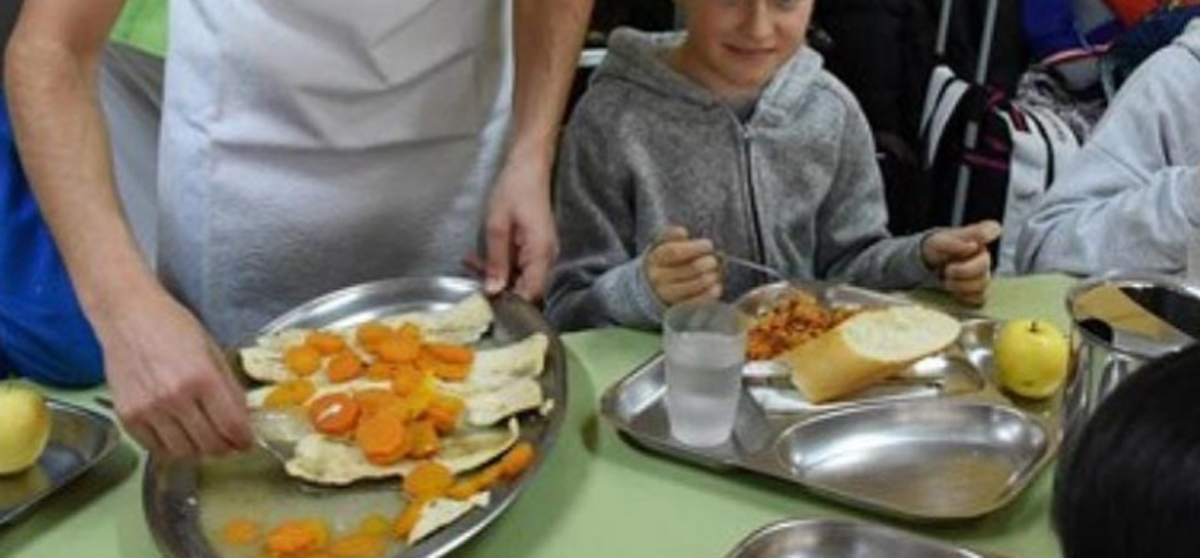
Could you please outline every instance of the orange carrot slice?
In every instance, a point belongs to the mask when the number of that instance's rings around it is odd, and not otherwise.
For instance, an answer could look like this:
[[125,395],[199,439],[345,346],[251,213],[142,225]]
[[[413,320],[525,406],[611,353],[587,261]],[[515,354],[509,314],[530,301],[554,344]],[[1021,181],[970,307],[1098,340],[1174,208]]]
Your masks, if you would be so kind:
[[379,322],[372,321],[360,325],[356,330],[356,337],[359,343],[365,347],[369,348],[392,335],[392,330],[386,326]]
[[412,339],[406,339],[398,335],[392,335],[380,341],[375,345],[375,349],[380,359],[386,362],[399,363],[411,362],[416,359],[420,352],[421,347],[419,343]]
[[412,395],[423,385],[426,375],[411,366],[402,366],[397,369],[395,376],[392,379],[392,389],[395,394],[406,397]]
[[469,375],[471,368],[469,364],[439,362],[433,366],[433,374],[437,377],[445,381],[454,382],[459,382],[465,380]]
[[340,352],[345,349],[345,340],[339,335],[334,333],[319,331],[314,331],[307,336],[305,340],[305,344],[315,349],[323,355],[330,355]]
[[287,349],[284,354],[283,358],[285,367],[297,376],[307,376],[312,374],[320,368],[321,362],[321,354],[313,347],[306,345],[299,345]]
[[465,408],[464,402],[456,397],[445,395],[439,395],[434,397],[426,410],[426,416],[433,424],[438,433],[447,434],[454,432],[457,428],[461,416]]
[[431,422],[427,420],[421,420],[411,424],[409,428],[409,435],[412,439],[411,445],[410,456],[417,458],[424,458],[429,457],[437,453],[440,448],[440,441],[437,435],[436,430]]
[[367,378],[374,380],[391,380],[396,374],[399,368],[397,364],[379,361],[371,363],[367,368],[366,373]]
[[422,500],[417,500],[408,504],[399,516],[396,521],[393,528],[393,533],[398,539],[405,539],[416,525],[427,502]]
[[450,344],[436,343],[425,344],[423,349],[436,359],[442,362],[453,364],[470,364],[474,361],[475,351],[470,347]]
[[383,410],[402,401],[401,398],[396,395],[389,390],[381,388],[372,388],[355,391],[353,397],[354,401],[359,405],[361,415],[359,420],[364,420],[369,417],[374,415]]
[[396,335],[401,338],[407,341],[415,342],[419,347],[423,342],[423,335],[418,325],[410,323],[402,323],[396,330]]
[[316,389],[312,382],[306,379],[290,379],[279,383],[269,392],[263,403],[264,407],[271,409],[279,409],[303,405],[315,393]]
[[316,519],[302,519],[286,521],[272,530],[268,536],[266,545],[268,553],[273,556],[285,556],[302,552],[308,552],[322,549],[326,545],[328,538],[328,531],[323,521]]
[[393,464],[403,458],[410,448],[409,441],[405,426],[400,418],[390,413],[380,412],[360,422],[355,432],[355,440],[368,461],[374,464],[384,466]]
[[343,382],[351,380],[361,376],[364,372],[364,364],[360,358],[355,354],[351,352],[341,352],[330,359],[326,371],[327,375],[332,382]]
[[453,473],[445,466],[431,461],[424,461],[417,465],[411,473],[405,477],[402,484],[404,492],[415,500],[432,499],[442,496],[454,483]]
[[355,427],[360,411],[358,404],[347,393],[332,393],[320,397],[309,404],[308,415],[311,422],[317,431],[330,435],[340,435],[348,433]]
[[511,479],[521,474],[533,461],[535,454],[533,447],[528,441],[522,441],[517,444],[504,455],[499,463],[502,477],[506,479]]

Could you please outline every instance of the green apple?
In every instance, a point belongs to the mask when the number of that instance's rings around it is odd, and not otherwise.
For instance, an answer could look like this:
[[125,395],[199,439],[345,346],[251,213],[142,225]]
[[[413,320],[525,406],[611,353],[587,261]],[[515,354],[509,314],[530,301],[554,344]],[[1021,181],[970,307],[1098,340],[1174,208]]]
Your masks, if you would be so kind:
[[1069,344],[1067,338],[1052,324],[1039,320],[1014,320],[1006,323],[994,345],[995,365],[999,382],[1006,389],[1020,396],[1033,399],[1042,399],[1050,397],[1061,388],[1067,377],[1069,358]]
[[37,391],[15,382],[0,382],[0,475],[13,474],[29,468],[35,463],[45,447],[49,437],[51,425],[50,414],[44,399]]

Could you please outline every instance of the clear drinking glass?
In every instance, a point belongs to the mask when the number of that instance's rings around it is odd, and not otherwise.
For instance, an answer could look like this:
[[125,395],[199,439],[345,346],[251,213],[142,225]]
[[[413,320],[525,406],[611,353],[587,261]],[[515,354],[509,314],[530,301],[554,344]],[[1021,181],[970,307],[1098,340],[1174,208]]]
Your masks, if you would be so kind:
[[678,441],[695,446],[714,446],[727,440],[732,430],[740,393],[742,368],[745,361],[746,335],[744,316],[732,305],[719,302],[675,305],[666,312],[663,324],[663,348],[666,359],[666,403],[671,433]]

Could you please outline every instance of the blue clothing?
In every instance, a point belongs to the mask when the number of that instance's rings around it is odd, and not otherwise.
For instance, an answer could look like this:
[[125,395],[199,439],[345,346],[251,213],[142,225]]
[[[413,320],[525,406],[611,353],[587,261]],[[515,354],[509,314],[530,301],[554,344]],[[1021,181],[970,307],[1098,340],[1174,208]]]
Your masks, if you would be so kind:
[[85,386],[103,382],[103,362],[100,346],[78,303],[63,262],[37,206],[20,164],[2,91],[0,91],[0,378],[13,373],[40,382],[62,386]]

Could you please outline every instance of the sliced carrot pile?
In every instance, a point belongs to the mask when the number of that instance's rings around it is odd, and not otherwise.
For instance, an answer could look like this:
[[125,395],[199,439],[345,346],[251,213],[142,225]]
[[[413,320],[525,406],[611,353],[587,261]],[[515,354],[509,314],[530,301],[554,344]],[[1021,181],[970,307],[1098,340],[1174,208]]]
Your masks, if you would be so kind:
[[379,342],[391,336],[392,330],[380,322],[371,321],[363,324],[358,327],[355,332],[356,338],[362,346],[369,349]]
[[408,504],[396,520],[393,527],[393,533],[398,539],[405,539],[416,525],[427,502],[422,500],[417,500]]
[[374,464],[384,466],[393,464],[402,459],[409,451],[411,442],[408,435],[403,420],[391,413],[381,412],[359,422],[355,434],[355,440],[368,461]]
[[316,389],[312,382],[306,379],[290,379],[279,383],[268,393],[263,404],[265,408],[278,409],[303,405],[315,393]]
[[412,472],[405,477],[402,485],[405,493],[411,496],[413,500],[429,500],[442,496],[454,483],[453,473],[445,466],[431,461],[424,461],[417,465]]
[[329,546],[328,550],[331,555],[338,558],[377,558],[383,555],[387,547],[387,540],[384,536],[355,533],[333,541]]
[[426,416],[433,424],[439,434],[448,434],[454,432],[457,428],[461,416],[465,408],[465,403],[457,397],[445,395],[436,395],[426,409]]
[[285,556],[305,552],[315,551],[324,548],[328,540],[328,530],[322,520],[312,519],[295,520],[285,521],[270,532],[267,539],[266,550],[272,556]]
[[410,424],[409,434],[412,438],[410,453],[412,457],[419,458],[424,458],[432,456],[437,453],[440,448],[440,441],[437,435],[436,430],[431,422],[427,420],[420,420]]
[[312,347],[323,355],[331,355],[343,351],[346,345],[344,339],[338,334],[328,332],[316,331],[309,334],[305,340],[305,344]]
[[222,530],[221,538],[225,543],[233,545],[247,545],[255,542],[261,537],[261,527],[259,523],[245,518],[238,518],[232,520],[226,524]]
[[284,354],[283,358],[286,368],[298,376],[307,376],[316,372],[321,367],[321,353],[316,349],[307,345],[299,345],[287,349]]
[[506,479],[511,479],[521,474],[533,461],[535,454],[533,447],[528,441],[522,441],[515,446],[506,453],[499,463],[501,475]]
[[309,418],[315,429],[322,433],[330,435],[340,435],[348,433],[355,427],[360,411],[358,404],[347,393],[332,393],[320,397],[309,404],[308,413]]
[[339,353],[332,357],[327,366],[326,373],[331,382],[343,382],[351,380],[363,375],[365,366],[363,362],[356,354],[347,351]]

